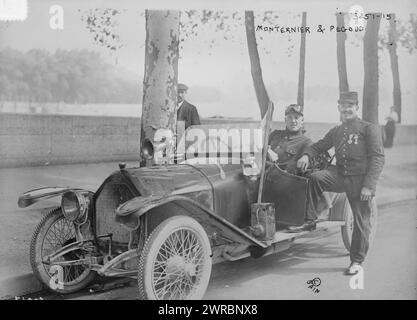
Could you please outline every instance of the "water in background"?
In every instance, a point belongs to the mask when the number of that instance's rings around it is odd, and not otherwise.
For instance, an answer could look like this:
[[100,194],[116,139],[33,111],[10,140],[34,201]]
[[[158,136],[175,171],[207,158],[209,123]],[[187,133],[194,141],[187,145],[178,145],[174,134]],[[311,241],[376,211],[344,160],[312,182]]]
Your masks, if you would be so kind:
[[0,112],[11,113],[47,114],[70,115],[95,116],[131,117],[141,117],[142,107],[138,104],[76,104],[54,103],[43,103],[39,104],[35,103],[30,104],[21,102],[0,102]]
[[[8,102],[4,102],[0,101],[0,113],[56,114],[65,115],[101,116],[120,117],[140,117],[142,112],[142,108],[141,104],[76,104],[54,103],[44,103]],[[234,103],[231,100],[226,102],[196,103],[192,102],[198,109],[201,118],[208,118],[212,117],[221,118],[240,118],[245,119],[260,120],[260,113],[256,102]],[[322,104],[317,101],[308,101],[305,103],[304,116],[306,122],[335,123],[339,122],[339,116],[336,103],[334,105],[326,104]],[[281,121],[284,119],[284,110],[286,106],[294,101],[274,101],[275,105],[273,121]],[[403,124],[417,124],[417,109],[403,110]],[[385,123],[385,117],[389,111],[389,105],[380,107],[379,114],[379,121],[381,124]]]

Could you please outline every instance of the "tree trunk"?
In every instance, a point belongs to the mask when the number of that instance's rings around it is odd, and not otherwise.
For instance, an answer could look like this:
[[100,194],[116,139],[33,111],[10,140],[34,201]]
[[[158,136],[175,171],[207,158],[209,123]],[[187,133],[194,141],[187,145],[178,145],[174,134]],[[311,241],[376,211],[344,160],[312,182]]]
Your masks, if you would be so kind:
[[247,41],[248,48],[251,67],[251,73],[254,85],[256,95],[262,118],[263,118],[268,108],[269,97],[263,81],[262,73],[259,56],[256,40],[254,22],[254,16],[253,11],[245,11],[245,25]]
[[[349,91],[346,62],[346,57],[345,42],[347,37],[346,33],[342,32],[336,32],[337,44],[337,63],[338,67],[339,85],[339,92],[345,92]],[[342,28],[344,25],[344,17],[345,13],[340,12],[336,13],[337,27]]]
[[400,84],[399,69],[397,52],[397,41],[395,21],[395,14],[392,13],[391,15],[389,37],[389,41],[388,48],[390,56],[392,74],[393,78],[393,105],[395,108],[395,110],[398,114],[398,119],[401,124],[401,89]]
[[378,40],[378,34],[381,18],[381,13],[376,13],[375,18],[367,20],[367,23],[364,38],[364,80],[362,114],[364,120],[377,124],[378,124],[378,48],[377,44]]
[[[303,32],[301,34],[300,53],[299,74],[298,85],[297,104],[301,106],[303,110],[304,108],[304,93],[305,71],[305,67],[306,45],[306,34],[307,33]],[[302,21],[301,26],[305,31],[306,25],[306,19],[307,13],[303,11],[302,16]]]
[[[158,129],[169,129],[175,133],[177,94],[179,45],[179,27],[180,15],[179,11],[163,10],[146,10],[146,32],[145,55],[145,68],[143,86],[143,94],[141,126],[141,141],[146,138],[153,140],[155,133]],[[150,165],[149,161],[146,163],[142,158],[141,165]]]

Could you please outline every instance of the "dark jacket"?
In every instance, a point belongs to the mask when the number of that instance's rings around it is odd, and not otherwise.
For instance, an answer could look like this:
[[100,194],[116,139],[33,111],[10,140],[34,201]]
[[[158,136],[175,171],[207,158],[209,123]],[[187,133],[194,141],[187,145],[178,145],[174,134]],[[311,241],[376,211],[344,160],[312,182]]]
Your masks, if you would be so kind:
[[343,123],[331,129],[324,137],[324,138],[313,144],[306,150],[305,154],[308,154],[310,158],[335,146],[336,164],[339,173],[343,176],[360,175],[365,175],[363,185],[375,192],[377,181],[382,171],[385,159],[381,136],[379,127],[370,123],[357,118],[351,121]]
[[274,152],[278,154],[278,163],[280,167],[292,173],[296,172],[296,165],[297,161],[312,142],[311,140],[303,134],[302,130],[296,133],[285,130],[275,130],[270,134],[269,139],[269,144]]
[[200,120],[198,112],[196,107],[193,105],[184,100],[180,108],[178,109],[177,114],[177,121],[184,121],[185,123],[185,129],[192,125],[200,125]]

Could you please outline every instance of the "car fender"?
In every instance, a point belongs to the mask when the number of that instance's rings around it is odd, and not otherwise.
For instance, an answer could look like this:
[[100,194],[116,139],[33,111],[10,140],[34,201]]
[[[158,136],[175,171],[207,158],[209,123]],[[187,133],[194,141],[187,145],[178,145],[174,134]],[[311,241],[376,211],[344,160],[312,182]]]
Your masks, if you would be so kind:
[[168,213],[172,216],[173,215],[185,214],[195,219],[204,227],[209,238],[213,239],[220,238],[248,245],[254,245],[266,248],[267,244],[263,243],[219,216],[207,208],[192,199],[185,196],[178,195],[141,197],[136,197],[120,205],[116,210],[116,222],[120,223],[129,229],[134,230],[139,227],[140,217],[145,214],[150,214],[149,219],[152,219],[153,216],[162,216],[157,220],[159,224],[161,220],[169,217],[162,213]]
[[82,191],[93,192],[91,191],[77,188],[69,187],[42,187],[44,188],[33,189],[26,192],[19,196],[18,201],[18,206],[21,208],[25,208],[30,206],[37,202],[59,196],[66,192],[71,190],[74,191]]

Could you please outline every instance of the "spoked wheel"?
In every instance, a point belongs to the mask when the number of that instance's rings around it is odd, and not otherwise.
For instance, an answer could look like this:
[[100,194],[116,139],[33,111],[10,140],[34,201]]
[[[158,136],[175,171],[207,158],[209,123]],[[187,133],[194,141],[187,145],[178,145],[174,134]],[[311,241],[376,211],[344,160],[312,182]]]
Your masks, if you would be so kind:
[[[342,238],[345,248],[350,252],[354,222],[353,213],[350,206],[349,202],[346,197],[344,205],[344,209],[345,225],[341,227]],[[374,239],[377,227],[377,205],[374,197],[371,204],[372,207],[370,220],[371,226],[371,231],[369,239],[369,246],[371,246]]]
[[212,264],[210,243],[204,228],[195,220],[186,216],[175,216],[164,221],[156,227],[147,240],[141,255],[139,263],[138,280],[139,294],[141,299],[166,300],[201,299],[206,291],[210,279]]
[[[33,236],[30,247],[30,259],[32,270],[35,275],[48,290],[60,293],[69,293],[77,291],[87,286],[94,278],[96,274],[87,265],[79,265],[63,266],[61,274],[56,275],[57,270],[56,266],[44,264],[42,261],[47,256],[64,246],[76,241],[75,228],[73,224],[64,218],[60,208],[57,208],[46,214],[38,225]],[[82,252],[72,251],[62,257],[59,261],[64,261],[75,260],[83,258]],[[53,281],[56,285],[51,284]],[[54,275],[54,279],[51,279]]]

